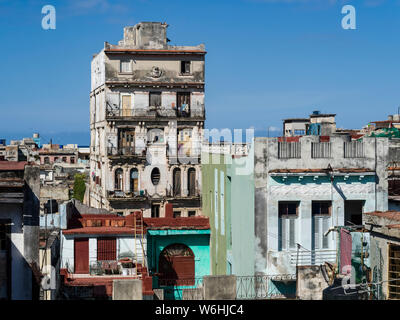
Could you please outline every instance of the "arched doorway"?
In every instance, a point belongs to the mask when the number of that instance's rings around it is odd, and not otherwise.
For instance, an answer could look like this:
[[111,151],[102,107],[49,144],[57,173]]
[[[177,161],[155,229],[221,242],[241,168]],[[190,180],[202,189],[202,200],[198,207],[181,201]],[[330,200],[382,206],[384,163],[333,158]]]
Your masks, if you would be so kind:
[[176,286],[183,285],[193,285],[195,276],[195,257],[192,250],[187,246],[183,244],[177,243],[176,244],[172,244],[164,248],[159,257],[159,278],[161,283],[164,283],[164,285],[172,285]]
[[188,173],[188,178],[187,182],[188,186],[188,195],[191,196],[195,196],[196,190],[196,170],[193,168],[189,168]]
[[130,191],[135,194],[137,194],[139,190],[138,189],[139,174],[137,169],[136,168],[132,168],[130,172]]
[[120,168],[119,168],[115,170],[115,191],[122,191],[123,189],[123,170]]
[[173,171],[173,195],[176,196],[180,196],[181,194],[181,172],[180,168],[175,168]]

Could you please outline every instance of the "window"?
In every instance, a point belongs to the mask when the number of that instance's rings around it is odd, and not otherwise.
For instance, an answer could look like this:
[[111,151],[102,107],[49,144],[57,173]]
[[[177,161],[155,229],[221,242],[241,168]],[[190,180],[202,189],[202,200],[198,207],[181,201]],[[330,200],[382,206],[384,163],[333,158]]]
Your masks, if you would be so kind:
[[173,211],[173,216],[174,218],[181,217],[181,211]]
[[54,162],[58,162],[59,158],[60,157],[54,157]]
[[151,173],[151,180],[153,184],[154,185],[158,185],[158,184],[160,180],[160,172],[158,168],[154,168]]
[[190,93],[186,92],[178,92],[177,95],[177,105],[178,115],[181,116],[189,116],[190,114]]
[[158,204],[153,204],[151,207],[151,217],[154,218],[158,218],[159,216],[160,209],[160,205]]
[[294,134],[297,135],[304,135],[305,134],[305,130],[297,129],[298,130],[294,130]]
[[297,158],[301,158],[301,146],[300,142],[278,142],[278,156],[280,159]]
[[314,158],[331,158],[331,143],[329,142],[319,142],[317,143],[311,143],[311,157]]
[[129,60],[122,60],[121,63],[121,70],[120,68],[121,73],[128,73],[132,72],[131,65],[131,61]]
[[331,201],[312,201],[312,218],[313,246],[313,250],[320,249],[329,249],[329,244],[328,237],[323,235],[328,231],[330,226],[331,210]]
[[296,249],[296,221],[298,213],[299,201],[293,201],[291,202],[279,202],[279,246],[280,250],[287,250]]
[[344,142],[344,157],[347,158],[363,158],[364,156],[364,145],[362,141],[352,141],[348,142]]
[[97,241],[97,260],[99,261],[116,260],[116,238],[109,237],[106,237],[102,238],[98,238]]
[[149,97],[149,106],[156,107],[160,107],[161,105],[161,93],[159,92],[150,92]]
[[196,176],[196,172],[194,168],[189,168],[188,173],[188,195],[191,196],[195,196],[196,189],[195,186]]
[[173,172],[173,195],[176,196],[180,196],[181,194],[181,171],[179,168],[175,168]]
[[130,178],[130,191],[136,194],[139,190],[138,189],[138,170],[136,168],[132,168],[134,169],[131,169]]
[[67,162],[67,157],[62,157],[62,162]]
[[192,217],[196,216],[196,211],[188,211],[188,217]]
[[133,155],[135,151],[135,131],[132,131],[122,130],[120,131],[119,132],[119,142],[120,152],[124,155]]
[[122,116],[131,116],[132,114],[132,99],[131,95],[122,95]]
[[75,158],[73,157],[70,158],[70,163],[73,164],[75,163]]
[[191,62],[189,61],[181,61],[181,74],[190,74],[190,66]]
[[115,170],[115,191],[122,191],[123,189],[123,170],[120,168],[119,168]]
[[49,157],[44,157],[44,164],[50,164],[50,162]]
[[400,246],[392,243],[388,243],[388,254],[389,258],[388,269],[388,281],[389,279],[388,288],[388,295],[389,293],[388,299],[393,299],[397,300],[400,299],[400,282],[399,278],[400,270]]

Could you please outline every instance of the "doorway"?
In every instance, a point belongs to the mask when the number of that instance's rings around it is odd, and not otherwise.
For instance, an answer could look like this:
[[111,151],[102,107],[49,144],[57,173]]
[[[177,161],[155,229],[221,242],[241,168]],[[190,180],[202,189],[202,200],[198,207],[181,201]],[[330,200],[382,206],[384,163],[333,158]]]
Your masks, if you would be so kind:
[[362,225],[362,215],[365,202],[364,200],[346,200],[345,203],[345,226],[356,225]]

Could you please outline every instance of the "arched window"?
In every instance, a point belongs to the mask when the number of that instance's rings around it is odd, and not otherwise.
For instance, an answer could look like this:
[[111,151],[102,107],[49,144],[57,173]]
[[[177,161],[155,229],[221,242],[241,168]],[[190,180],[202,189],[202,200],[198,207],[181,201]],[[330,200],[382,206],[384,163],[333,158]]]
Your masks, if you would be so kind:
[[123,170],[120,168],[119,168],[115,170],[115,191],[122,191],[123,189]]
[[175,168],[173,171],[173,195],[176,196],[180,196],[181,194],[181,172],[180,168]]
[[154,168],[151,173],[151,180],[153,184],[153,185],[157,185],[159,183],[160,177],[160,172],[158,168]]
[[175,243],[168,246],[160,253],[159,260],[159,271],[160,275],[159,279],[167,285],[194,285],[195,269],[195,257],[193,251],[187,246],[183,244],[179,243]]
[[188,171],[188,195],[190,196],[194,196],[196,191],[195,183],[196,179],[196,172],[194,168],[190,168]]
[[139,177],[138,170],[136,168],[132,168],[130,172],[130,191],[136,194],[139,190],[137,189],[139,188],[138,183]]

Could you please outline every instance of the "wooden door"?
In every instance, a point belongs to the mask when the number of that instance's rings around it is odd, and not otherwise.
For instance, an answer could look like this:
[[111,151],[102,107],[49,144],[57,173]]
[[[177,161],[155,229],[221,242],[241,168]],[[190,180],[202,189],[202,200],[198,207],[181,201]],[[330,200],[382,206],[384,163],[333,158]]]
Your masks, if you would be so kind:
[[88,274],[89,272],[89,243],[88,238],[75,238],[74,241],[74,273],[81,274]]
[[129,95],[123,95],[122,98],[122,116],[131,116],[132,114],[131,100],[131,96]]

